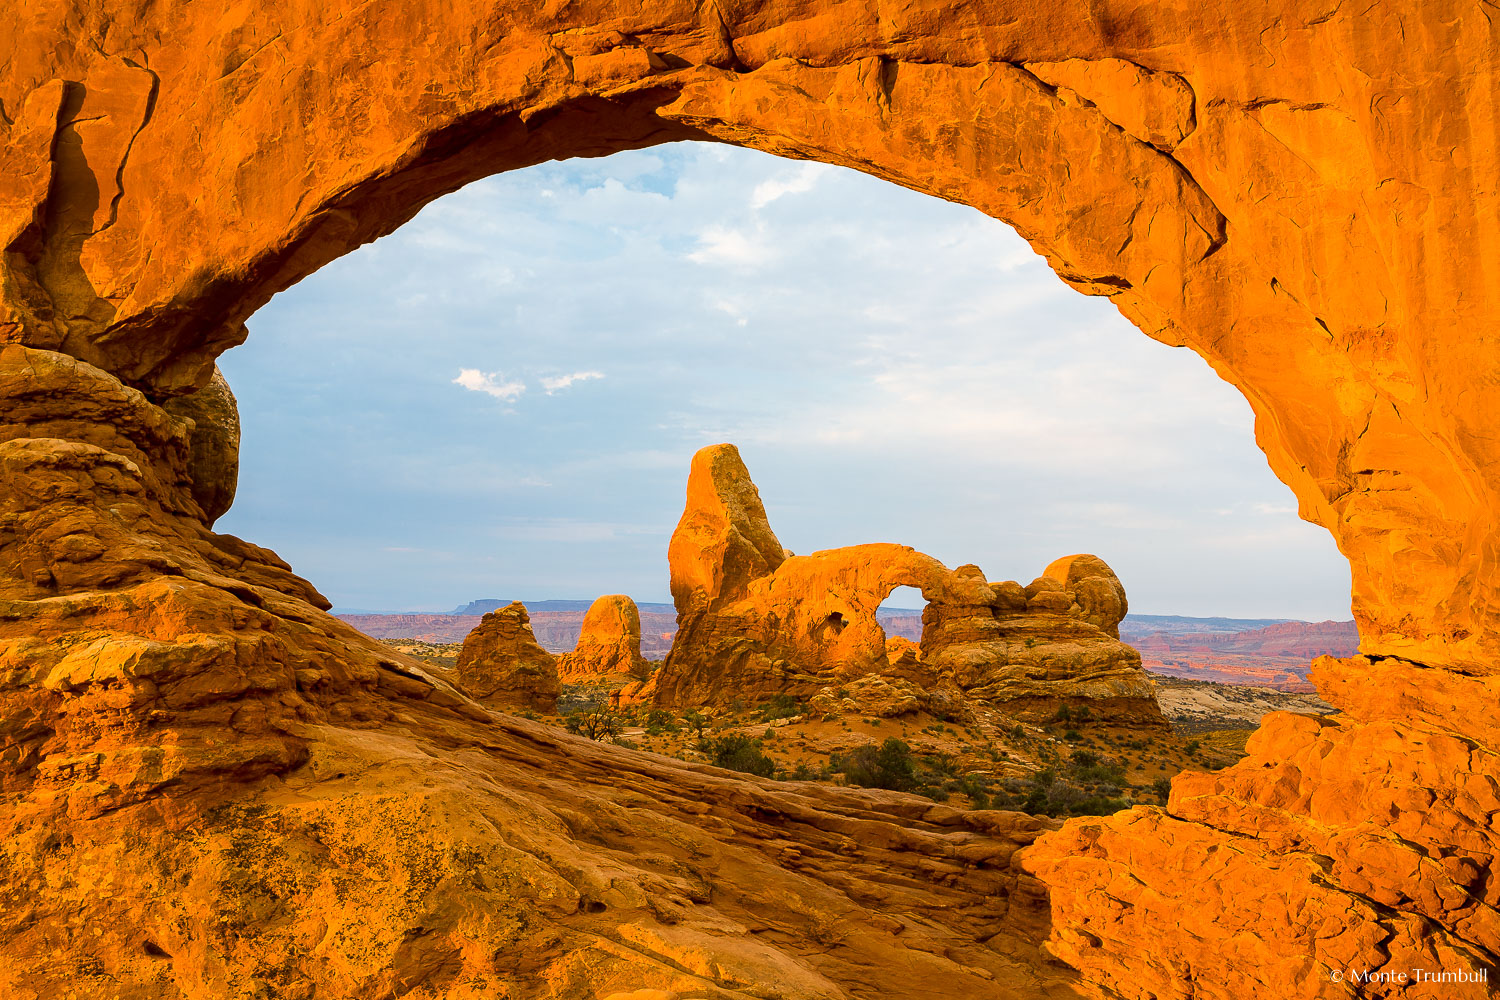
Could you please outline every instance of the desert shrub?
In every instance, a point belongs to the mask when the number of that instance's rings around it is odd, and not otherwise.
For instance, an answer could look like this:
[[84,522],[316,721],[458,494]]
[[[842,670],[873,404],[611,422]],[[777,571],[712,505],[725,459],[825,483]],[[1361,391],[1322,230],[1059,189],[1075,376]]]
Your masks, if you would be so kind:
[[1162,804],[1166,804],[1170,795],[1171,785],[1170,779],[1165,777],[1159,777],[1152,782],[1151,788],[1154,793]]
[[1082,739],[1082,737],[1079,731],[1075,729],[1067,729],[1064,734],[1064,739],[1069,742],[1076,742]]
[[1082,723],[1090,721],[1092,717],[1091,709],[1086,705],[1076,707],[1073,714],[1075,721]]
[[664,732],[677,732],[679,727],[676,717],[669,711],[662,709],[652,709],[646,718],[645,727],[649,735],[658,735]]
[[816,769],[812,768],[808,762],[804,761],[799,763],[789,776],[791,780],[809,781],[818,779],[821,775]]
[[1024,727],[1020,724],[1016,724],[1012,729],[1010,735],[1012,739],[1021,740],[1025,738],[1026,734]]
[[1124,769],[1122,765],[1114,763],[1096,763],[1088,766],[1075,766],[1070,777],[1074,780],[1084,784],[1097,785],[1123,786],[1126,782]]
[[774,696],[769,702],[763,703],[760,707],[760,713],[761,721],[769,722],[785,718],[790,718],[804,714],[805,708],[798,700],[788,694],[781,693]]
[[714,764],[720,767],[768,778],[776,771],[774,761],[763,753],[761,741],[744,735],[732,734],[712,740],[703,740],[698,748],[710,757]]
[[986,778],[980,775],[966,774],[946,783],[944,787],[949,790],[959,792],[967,796],[970,800],[970,807],[974,809],[987,809],[991,807],[990,784]]
[[1192,740],[1187,743],[1184,748],[1185,753],[1190,756],[1196,755],[1201,750],[1201,742],[1198,740]]
[[1128,800],[1107,794],[1105,790],[1095,790],[1079,787],[1051,770],[1038,773],[1032,780],[1022,806],[1025,811],[1034,814],[1044,814],[1060,818],[1087,815],[1107,815],[1129,806]]
[[889,737],[878,748],[873,744],[865,744],[839,756],[833,767],[843,774],[847,783],[860,786],[895,790],[912,790],[918,788],[917,764],[908,745],[895,737]]
[[1061,723],[1066,723],[1071,721],[1073,717],[1072,709],[1066,703],[1058,707],[1051,721]]

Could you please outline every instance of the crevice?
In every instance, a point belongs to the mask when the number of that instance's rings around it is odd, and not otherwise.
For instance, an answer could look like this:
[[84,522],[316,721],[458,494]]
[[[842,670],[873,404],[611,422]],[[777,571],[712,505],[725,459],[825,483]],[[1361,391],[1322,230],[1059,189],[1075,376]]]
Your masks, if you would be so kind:
[[889,112],[892,106],[892,96],[899,72],[899,62],[887,56],[879,56],[877,82],[880,96],[879,102],[883,111]]
[[160,87],[160,78],[155,72],[129,59],[125,59],[126,64],[150,75],[151,82],[141,120],[131,137],[122,155],[115,173],[115,193],[111,199],[108,220],[92,234],[97,235],[112,227],[118,219],[119,206],[124,194],[123,177],[131,152],[138,138],[153,118]]
[[237,73],[239,69],[253,60],[264,50],[282,38],[284,33],[279,30],[275,35],[253,51],[227,69],[214,82],[220,82]]

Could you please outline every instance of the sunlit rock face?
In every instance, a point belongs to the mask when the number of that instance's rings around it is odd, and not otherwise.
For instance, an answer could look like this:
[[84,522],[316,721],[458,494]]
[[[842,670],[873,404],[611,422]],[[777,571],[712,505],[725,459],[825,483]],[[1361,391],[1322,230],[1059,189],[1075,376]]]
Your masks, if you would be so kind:
[[464,640],[454,671],[453,680],[468,695],[488,707],[553,712],[561,689],[557,659],[537,643],[525,605],[517,601],[485,615]]
[[[796,556],[784,552],[771,528],[758,492],[736,448],[722,443],[699,450],[691,464],[684,511],[668,548],[671,576],[679,620],[672,650],[656,679],[656,704],[683,707],[756,703],[779,695],[808,699],[827,687],[879,674],[904,678],[928,696],[944,690],[958,701],[983,701],[1023,718],[1048,719],[1063,705],[1087,705],[1098,719],[1166,726],[1137,653],[1118,639],[1118,625],[1127,608],[1124,589],[1108,566],[1096,556],[1080,555],[1058,560],[1027,589],[1015,582],[989,583],[976,565],[949,570],[934,558],[899,544],[866,544]],[[927,600],[920,656],[893,654],[876,612],[898,586],[916,586]]]
[[[1247,396],[1270,465],[1349,558],[1363,656],[1320,665],[1318,689],[1345,713],[1318,726],[1274,718],[1235,769],[1179,782],[1168,808],[1071,823],[1030,849],[1026,863],[1053,886],[1051,945],[1096,993],[1205,997],[1344,996],[1331,971],[1475,967],[1496,961],[1493,805],[1500,565],[1496,526],[1497,167],[1494,11],[1466,0],[1406,4],[1003,2],[508,5],[206,2],[110,10],[61,0],[0,6],[0,601],[0,787],[5,790],[4,991],[18,996],[231,995],[257,982],[314,983],[320,996],[365,996],[459,982],[577,996],[781,983],[786,996],[1059,996],[1055,973],[1015,942],[1043,924],[989,902],[1025,880],[1009,864],[1020,833],[883,797],[875,820],[856,800],[713,777],[663,806],[691,769],[655,762],[614,780],[623,753],[559,742],[493,715],[323,613],[326,602],[270,552],[207,529],[223,464],[195,462],[193,431],[163,403],[206,387],[216,359],[268,297],[470,179],[560,156],[594,155],[681,138],[711,138],[860,169],[1010,221],[1074,288],[1107,296],[1151,337],[1193,349]],[[850,842],[903,846],[834,872],[806,858],[852,858]],[[1487,987],[1416,985],[1403,996],[1481,997]]]
[[624,674],[643,681],[650,669],[641,652],[641,627],[639,611],[634,601],[626,595],[605,595],[595,600],[584,616],[578,640],[573,651],[557,658],[557,669],[565,683]]

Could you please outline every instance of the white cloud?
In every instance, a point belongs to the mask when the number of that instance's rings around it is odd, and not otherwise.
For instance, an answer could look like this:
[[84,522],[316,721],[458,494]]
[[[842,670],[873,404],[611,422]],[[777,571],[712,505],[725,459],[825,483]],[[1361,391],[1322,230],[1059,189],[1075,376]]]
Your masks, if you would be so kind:
[[745,327],[748,323],[748,317],[743,307],[737,303],[725,298],[718,298],[711,301],[711,307],[734,318],[738,326]]
[[581,371],[557,376],[541,377],[539,381],[548,395],[552,395],[559,391],[568,388],[575,383],[579,382],[605,378],[604,373],[597,371]]
[[459,375],[451,381],[470,391],[482,392],[507,402],[513,402],[526,391],[524,383],[517,381],[502,381],[504,375],[499,372],[483,372],[477,369],[462,369]]
[[714,225],[710,225],[698,233],[698,248],[688,255],[688,259],[698,263],[722,263],[745,266],[759,265],[770,260],[772,254],[763,237],[763,231],[749,234],[743,230]]
[[809,192],[816,184],[819,178],[829,169],[829,165],[821,163],[804,163],[795,171],[765,180],[755,186],[750,202],[752,209],[759,210],[785,195]]

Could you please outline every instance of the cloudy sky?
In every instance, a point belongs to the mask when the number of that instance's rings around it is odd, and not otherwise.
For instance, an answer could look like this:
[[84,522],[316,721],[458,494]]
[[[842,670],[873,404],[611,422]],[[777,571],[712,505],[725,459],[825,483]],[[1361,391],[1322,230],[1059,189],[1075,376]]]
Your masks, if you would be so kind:
[[1094,551],[1116,568],[1138,613],[1347,619],[1349,574],[1326,532],[1296,519],[1294,501],[1253,443],[1249,406],[1193,354],[1149,341],[1107,303],[1069,290],[1008,226],[974,212],[855,173],[712,144],[683,144],[598,159],[553,163],[483,181],[438,201],[395,234],[341,259],[277,298],[250,321],[251,339],[220,362],[240,401],[245,434],[238,501],[217,527],[274,548],[343,609],[446,611],[476,598],[581,599],[622,591],[642,601],[668,601],[666,553],[693,451],[721,440],[738,444],[784,545],[799,552],[872,541],[906,542],[952,565],[975,561],[993,579],[1030,580],[1060,554]]

